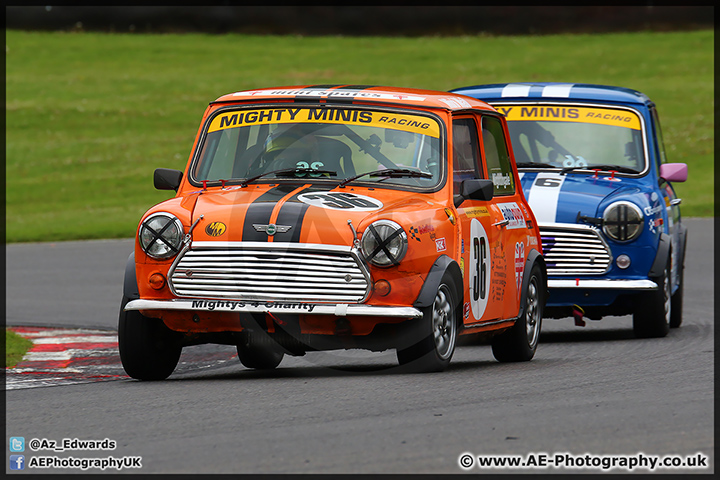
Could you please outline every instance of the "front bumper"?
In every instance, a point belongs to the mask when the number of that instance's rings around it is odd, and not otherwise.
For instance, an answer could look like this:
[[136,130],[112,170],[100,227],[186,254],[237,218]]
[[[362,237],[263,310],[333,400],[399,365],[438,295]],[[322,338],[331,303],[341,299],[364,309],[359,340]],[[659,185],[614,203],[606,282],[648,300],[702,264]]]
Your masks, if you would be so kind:
[[[576,305],[582,306],[589,318],[600,317],[608,315],[623,315],[632,313],[637,295],[650,291],[657,290],[657,284],[649,279],[581,279],[548,279],[548,286],[549,294],[546,304],[545,314],[550,318],[558,318],[571,315],[566,308]],[[562,309],[555,312],[556,307]]]
[[605,279],[548,279],[548,287],[550,290],[555,289],[587,289],[610,290],[618,290],[639,291],[656,290],[659,286],[654,282],[647,279],[641,280]]
[[338,317],[355,316],[389,317],[398,318],[419,318],[423,316],[422,310],[412,307],[374,306],[370,305],[342,304],[322,304],[249,301],[218,300],[200,299],[151,300],[137,299],[127,303],[124,310],[177,310],[186,311],[256,313],[329,315]]

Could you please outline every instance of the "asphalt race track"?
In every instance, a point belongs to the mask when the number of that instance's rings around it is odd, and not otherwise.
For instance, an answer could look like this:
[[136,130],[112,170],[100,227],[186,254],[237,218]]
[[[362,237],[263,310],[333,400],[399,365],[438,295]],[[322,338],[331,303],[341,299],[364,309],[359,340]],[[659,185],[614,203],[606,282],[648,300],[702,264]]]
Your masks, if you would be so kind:
[[[571,319],[546,320],[535,360],[517,365],[494,362],[489,345],[460,345],[447,372],[436,374],[407,374],[397,371],[394,352],[374,353],[359,351],[318,352],[301,357],[286,357],[275,372],[261,373],[245,369],[235,358],[232,346],[201,346],[184,349],[181,367],[165,382],[139,382],[119,375],[115,380],[6,391],[6,450],[10,458],[10,437],[25,437],[25,469],[42,457],[85,459],[114,457],[127,460],[125,473],[491,473],[477,465],[479,455],[515,456],[541,464],[543,458],[575,464],[579,468],[529,467],[500,470],[505,473],[600,473],[603,456],[642,458],[675,456],[706,459],[707,468],[673,470],[659,467],[654,473],[714,473],[714,252],[712,219],[685,219],[689,229],[683,326],[661,339],[635,340],[630,317],[611,317],[576,328]],[[115,330],[125,263],[134,243],[130,240],[7,245],[7,325]],[[76,440],[114,440],[114,450],[78,450]],[[65,451],[51,450],[49,440],[71,442]],[[34,472],[81,473],[81,469],[51,468]],[[30,450],[31,439],[48,440],[39,452]],[[475,458],[467,470],[459,465],[463,453]],[[647,468],[635,467],[631,473],[651,473]],[[103,473],[117,473],[108,466]],[[102,472],[92,467],[86,473]]]

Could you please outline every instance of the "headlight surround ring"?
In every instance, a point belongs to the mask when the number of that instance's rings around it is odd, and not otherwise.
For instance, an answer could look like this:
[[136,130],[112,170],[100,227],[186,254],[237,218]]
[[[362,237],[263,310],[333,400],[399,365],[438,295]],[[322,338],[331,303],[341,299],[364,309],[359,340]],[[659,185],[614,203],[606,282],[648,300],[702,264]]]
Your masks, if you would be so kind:
[[141,224],[138,236],[138,240],[143,251],[149,256],[156,259],[168,259],[178,254],[180,250],[184,236],[184,228],[181,221],[175,215],[165,212],[158,212],[150,215]]
[[388,267],[398,265],[405,255],[407,251],[408,244],[407,235],[401,226],[395,222],[390,220],[377,220],[368,226],[363,233],[361,240],[361,247],[363,255],[367,261],[378,267]]
[[644,222],[644,217],[640,208],[632,202],[626,201],[617,201],[606,208],[603,214],[603,232],[612,239],[618,242],[628,242],[636,239],[642,233]]

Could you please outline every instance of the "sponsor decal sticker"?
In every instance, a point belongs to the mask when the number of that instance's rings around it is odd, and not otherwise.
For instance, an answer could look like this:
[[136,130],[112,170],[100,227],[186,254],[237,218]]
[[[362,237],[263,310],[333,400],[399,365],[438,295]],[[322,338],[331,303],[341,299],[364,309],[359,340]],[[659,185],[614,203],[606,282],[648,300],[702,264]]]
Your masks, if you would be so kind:
[[644,212],[646,216],[651,216],[657,213],[660,213],[665,207],[662,206],[658,204],[659,205],[657,205],[653,207],[649,207],[649,206],[644,208]]
[[472,207],[464,209],[464,212],[467,217],[472,218],[490,216],[490,214],[487,207]]
[[514,258],[515,264],[515,277],[518,295],[519,295],[521,290],[525,259],[525,250],[523,242],[517,242],[515,246]]
[[491,261],[493,269],[493,273],[491,281],[491,294],[490,298],[495,302],[501,302],[504,300],[504,296],[507,284],[507,259],[502,241],[498,240],[493,243],[491,250],[492,256]]
[[450,108],[455,109],[469,109],[473,106],[465,100],[461,98],[449,97],[444,98],[440,98],[439,100]]
[[248,301],[250,302],[238,301],[208,300],[192,300],[192,308],[198,310],[215,311],[213,310],[230,311],[240,311],[250,307],[256,308],[261,307],[272,309],[280,309],[294,311],[305,311],[308,313],[312,312],[316,305],[307,303],[285,303],[269,301]]
[[437,121],[426,116],[409,114],[381,112],[348,108],[313,107],[297,108],[291,107],[250,110],[232,111],[221,113],[213,118],[208,128],[208,133],[226,129],[255,125],[291,123],[324,123],[381,127],[426,135],[436,138],[440,137],[440,127]]
[[419,242],[421,241],[421,240],[418,234],[419,234],[419,229],[416,227],[412,227],[412,225],[409,229],[410,239],[413,239]]
[[276,90],[263,90],[243,91],[234,93],[233,96],[286,96],[328,98],[336,97],[345,98],[391,99],[421,101],[425,100],[425,97],[405,94],[395,94],[386,92],[368,91],[361,91],[350,89],[334,89],[330,90],[324,89],[280,89]]
[[205,229],[206,233],[210,236],[215,237],[222,235],[226,230],[226,225],[221,222],[211,222]]
[[504,220],[508,220],[509,222],[506,227],[508,229],[526,228],[525,218],[519,206],[516,202],[511,202],[509,203],[500,203],[498,206],[503,216]]
[[512,177],[506,174],[495,172],[491,174],[492,178],[492,181],[496,188],[501,188],[506,189],[512,186]]
[[414,226],[409,227],[410,238],[415,240],[419,242],[421,241],[420,235],[427,234],[433,241],[435,238],[435,229],[433,225],[429,224],[424,224],[416,227]]
[[529,221],[530,217],[530,215],[524,203],[521,203],[520,205],[524,214],[525,218]]
[[439,238],[435,240],[436,247],[436,251],[439,252],[446,251],[446,242],[445,238]]
[[633,112],[624,109],[564,106],[523,105],[525,106],[499,106],[498,110],[506,116],[507,121],[554,121],[586,123],[624,127],[640,131],[641,125],[639,117]]

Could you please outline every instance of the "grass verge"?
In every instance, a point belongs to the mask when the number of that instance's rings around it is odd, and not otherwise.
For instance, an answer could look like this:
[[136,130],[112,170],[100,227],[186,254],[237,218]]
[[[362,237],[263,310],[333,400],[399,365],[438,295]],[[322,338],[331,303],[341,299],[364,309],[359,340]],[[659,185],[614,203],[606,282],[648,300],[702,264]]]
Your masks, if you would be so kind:
[[23,357],[33,345],[33,342],[23,337],[9,329],[6,329],[6,349],[5,364],[6,368],[11,368],[21,361]]
[[484,83],[539,81],[596,83],[629,87],[645,93],[658,104],[669,160],[689,164],[689,182],[677,185],[684,216],[713,216],[714,97],[714,31],[628,33],[593,35],[420,37],[322,37],[200,34],[164,35],[6,31],[6,36],[6,237],[9,242],[133,237],[140,217],[148,207],[169,197],[167,192],[153,190],[152,171],[158,167],[184,169],[206,103],[221,95],[248,88],[302,84],[389,85],[443,90]]

